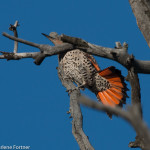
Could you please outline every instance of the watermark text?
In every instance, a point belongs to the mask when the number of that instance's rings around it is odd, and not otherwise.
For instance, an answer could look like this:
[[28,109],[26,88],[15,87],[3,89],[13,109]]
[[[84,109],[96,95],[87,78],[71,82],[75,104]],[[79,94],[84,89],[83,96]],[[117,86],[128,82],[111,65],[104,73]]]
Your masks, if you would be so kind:
[[6,145],[0,145],[0,150],[12,150],[10,149],[15,150],[30,150],[30,146],[14,145],[8,145],[10,146]]

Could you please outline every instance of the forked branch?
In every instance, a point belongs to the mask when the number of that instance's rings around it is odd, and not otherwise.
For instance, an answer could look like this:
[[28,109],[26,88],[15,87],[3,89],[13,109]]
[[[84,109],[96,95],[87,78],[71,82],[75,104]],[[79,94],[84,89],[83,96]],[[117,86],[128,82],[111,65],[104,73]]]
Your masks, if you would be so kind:
[[[143,124],[142,119],[141,103],[140,94],[140,86],[137,92],[133,86],[134,84],[139,85],[137,73],[145,73],[149,74],[150,72],[150,61],[145,61],[137,60],[134,58],[131,59],[131,57],[128,53],[128,45],[124,42],[123,46],[118,42],[116,43],[116,47],[114,48],[108,48],[95,45],[87,42],[81,39],[67,36],[63,35],[56,37],[59,38],[66,43],[56,46],[52,46],[43,44],[39,44],[24,40],[7,34],[8,33],[3,33],[4,36],[12,40],[26,44],[35,47],[39,49],[39,52],[22,53],[18,53],[12,52],[13,53],[4,52],[0,52],[4,55],[0,55],[0,59],[16,60],[24,58],[31,58],[35,59],[35,64],[40,65],[44,58],[50,56],[66,52],[73,49],[79,49],[91,54],[106,58],[111,59],[121,64],[126,68],[128,69],[129,73],[128,79],[130,82],[133,90],[132,91],[133,97],[132,95],[132,100],[133,104],[138,103],[139,103],[138,112],[139,122],[140,120]],[[84,133],[82,128],[82,124],[83,120],[82,115],[80,108],[80,107],[77,101],[80,95],[80,93],[78,90],[74,90],[70,95],[70,108],[71,116],[73,117],[72,126],[72,130],[75,137],[81,149],[82,150],[90,149],[91,150],[93,149],[87,137]],[[66,88],[67,90],[69,89],[73,89],[74,85],[72,81],[67,80],[63,78],[63,68],[62,70],[60,66],[58,69],[59,78],[61,79],[62,83]],[[146,144],[149,139],[149,133],[146,138],[146,140],[143,145],[145,146],[144,148],[150,146]],[[137,128],[136,130],[141,139],[145,135],[141,134]],[[135,124],[129,121],[132,119],[130,117],[128,120],[134,127],[135,129]],[[133,112],[131,110],[130,112],[134,113],[134,109],[133,108]],[[136,95],[133,95],[135,91]],[[128,111],[127,115],[130,115]],[[140,145],[141,149],[143,147]],[[49,38],[48,34],[47,37]]]
[[[18,38],[12,36],[4,32],[3,35],[4,36],[12,40],[14,40],[25,44],[31,46],[38,48],[38,49],[47,56],[44,57],[46,57],[59,54],[77,48],[91,54],[102,57],[117,61],[117,62],[121,64],[128,69],[128,67],[129,67],[127,62],[130,56],[127,52],[127,44],[118,47],[118,42],[116,48],[109,48],[95,45],[78,38],[70,37],[65,35],[61,35],[61,40],[65,41],[66,43],[63,44],[58,46],[51,46],[43,44],[39,44],[28,41]],[[134,67],[136,72],[139,73],[150,74],[150,61],[146,61],[134,59],[133,64]],[[3,59],[5,57],[0,57],[1,58]],[[26,59],[28,57],[27,55]],[[24,56],[23,58],[25,58]],[[77,41],[79,42],[76,42]]]

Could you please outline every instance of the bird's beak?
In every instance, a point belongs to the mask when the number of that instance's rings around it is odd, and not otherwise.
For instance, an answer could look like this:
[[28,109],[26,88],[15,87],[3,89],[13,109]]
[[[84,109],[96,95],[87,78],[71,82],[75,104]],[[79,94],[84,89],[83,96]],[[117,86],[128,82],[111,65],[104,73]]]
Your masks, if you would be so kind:
[[41,33],[41,34],[50,40],[53,40],[54,38],[44,33]]

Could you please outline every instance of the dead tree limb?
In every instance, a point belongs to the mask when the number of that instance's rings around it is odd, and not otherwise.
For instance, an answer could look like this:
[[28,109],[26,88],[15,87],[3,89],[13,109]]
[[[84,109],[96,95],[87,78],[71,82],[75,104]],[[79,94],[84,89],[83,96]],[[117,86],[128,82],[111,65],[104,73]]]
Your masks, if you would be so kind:
[[135,16],[137,23],[138,26],[142,33],[144,37],[147,42],[147,43],[150,48],[150,1],[148,0],[129,0],[129,2],[131,6],[133,12]]
[[[132,58],[132,63],[129,63],[129,60],[131,60],[131,56],[128,53],[128,46],[125,42],[123,46],[119,43],[116,43],[116,47],[114,48],[108,48],[95,45],[78,38],[75,38],[64,35],[59,36],[65,43],[61,45],[56,46],[52,46],[30,42],[22,39],[11,36],[5,33],[3,33],[3,35],[12,40],[13,40],[35,47],[39,49],[39,52],[23,53],[16,53],[0,52],[4,55],[0,55],[1,60],[2,59],[15,60],[23,58],[31,58],[35,59],[35,64],[39,65],[44,59],[46,57],[66,52],[73,49],[77,48],[91,54],[106,58],[111,59],[121,64],[126,68],[129,70],[129,80],[133,81],[133,85],[135,80],[130,79],[131,77],[135,77],[137,83],[138,76],[137,78],[136,76],[137,73],[145,73],[149,74],[150,72],[150,61],[144,61],[133,59]],[[83,120],[80,108],[78,103],[77,100],[80,94],[78,90],[74,90],[70,95],[70,108],[71,116],[73,117],[72,128],[73,133],[79,145],[82,150],[87,149],[93,149],[87,137],[84,133],[82,128],[82,124]],[[63,78],[63,71],[61,70],[61,66],[59,66],[58,69],[58,73],[63,85],[65,86],[67,90],[69,89],[73,89],[74,85],[73,82]],[[140,90],[139,90],[137,95],[140,98]],[[140,99],[136,99],[139,103],[139,106],[140,106]],[[139,111],[140,116],[142,116],[141,111]],[[131,68],[134,68],[134,73],[133,71]],[[132,99],[132,100],[134,104],[134,99]],[[142,138],[140,133],[140,138]]]
[[[140,85],[138,75],[135,71],[135,70],[132,64],[134,60],[134,56],[132,54],[130,58],[129,58],[128,62],[127,62],[130,67],[129,66],[128,72],[128,76],[126,78],[127,82],[128,80],[131,86],[131,98],[132,106],[135,106],[137,107],[137,111],[139,112],[137,112],[139,115],[139,119],[140,117],[142,122],[142,111],[141,100]],[[129,145],[129,147],[133,148],[140,147],[144,149],[145,147],[145,143],[144,143],[145,138],[140,135],[139,136],[137,131],[136,134],[137,132],[137,137],[136,135],[135,140],[134,142],[130,142]],[[133,108],[135,107],[131,107]],[[141,130],[143,130],[142,128]]]
[[[137,109],[139,116],[142,122],[142,114],[141,99],[140,86],[137,72],[135,64],[135,60],[132,54],[131,57],[128,53],[128,46],[125,42],[123,46],[122,47],[120,43],[116,43],[116,48],[115,50],[111,50],[109,57],[118,62],[128,69],[128,76],[127,78],[130,83],[131,87],[131,96],[132,106],[136,105],[138,109]],[[68,42],[75,45],[80,47],[80,49],[85,49],[85,50],[89,48],[89,46],[92,52],[93,48],[95,51],[95,47],[98,48],[99,48],[99,46],[95,46],[90,44],[83,40],[78,38],[74,38],[64,35],[62,35],[61,38],[66,42]],[[129,146],[133,148],[134,147],[140,147],[144,149],[147,146],[145,146],[143,137],[141,137],[141,134],[139,135],[138,131],[137,134],[135,142],[130,142]],[[104,50],[104,56],[108,56],[109,55],[105,55],[106,54],[105,52]],[[90,53],[93,54],[93,53],[94,52]],[[132,108],[134,108],[133,106]]]
[[144,138],[143,143],[140,142],[138,146],[143,150],[149,150],[150,148],[150,132],[148,128],[144,122],[141,118],[141,114],[139,112],[139,107],[138,105],[134,105],[128,108],[128,111],[122,109],[118,107],[115,107],[115,108],[100,104],[100,103],[90,100],[90,99],[83,96],[82,95],[79,99],[79,102],[84,105],[93,109],[104,112],[108,112],[108,111],[115,115],[116,115],[124,119],[129,123],[131,124],[131,125],[139,136]]
[[[10,24],[9,30],[14,32],[14,37],[18,37],[17,28],[19,25],[17,20],[14,25]],[[14,41],[14,53],[17,53],[18,49],[18,41]]]
[[[69,111],[71,115],[71,118],[73,118],[72,123],[72,132],[77,142],[78,143],[81,150],[94,150],[94,149],[90,143],[88,138],[85,134],[83,130],[83,118],[82,113],[80,108],[80,104],[78,103],[78,99],[80,96],[80,91],[78,90],[73,90],[70,94],[70,109]],[[61,68],[61,66],[59,66],[58,70],[58,74],[61,81],[64,87],[66,87],[67,90],[74,89],[75,87],[75,86],[71,80],[65,79],[63,77],[63,72]]]
[[[67,36],[65,35],[61,35],[61,38],[65,43],[61,45],[57,46],[53,46],[43,44],[39,44],[31,42],[18,38],[12,36],[6,33],[3,33],[4,36],[12,40],[14,40],[25,44],[31,46],[39,48],[40,51],[46,55],[46,57],[59,54],[77,48],[91,54],[109,59],[114,60],[119,63],[121,64],[128,69],[127,61],[130,56],[127,52],[127,46],[125,43],[124,46],[113,48],[109,48],[96,45],[89,43],[81,39]],[[134,59],[133,64],[134,67],[136,72],[139,73],[150,74],[150,61],[146,61]],[[76,40],[74,43],[74,39],[78,39],[81,40],[79,46],[76,42]],[[2,54],[0,58],[0,59],[3,58]],[[83,43],[85,44],[80,44]]]
[[21,43],[23,43],[30,46],[38,48],[41,51],[39,52],[17,53],[12,53],[0,51],[3,55],[0,55],[0,59],[14,60],[18,60],[24,58],[31,58],[35,59],[34,63],[37,65],[40,65],[44,59],[46,57],[59,54],[65,52],[69,51],[67,50],[71,50],[73,49],[73,45],[68,43],[67,45],[67,43],[60,45],[62,46],[57,45],[59,46],[52,46],[44,44],[39,44],[28,41],[18,38],[17,38],[6,33],[3,33],[3,37],[4,36],[12,40],[17,41]]
[[[82,113],[80,108],[80,104],[78,103],[78,99],[80,96],[80,91],[81,90],[77,89],[72,80],[67,78],[64,72],[63,66],[62,66],[60,62],[58,68],[58,75],[63,85],[67,90],[69,95],[70,95],[70,106],[69,113],[72,115],[69,117],[73,118],[72,123],[72,132],[81,150],[94,150],[94,149],[90,143],[88,138],[85,134],[83,130],[83,118]],[[49,40],[55,44],[55,42],[53,40],[58,38],[59,40],[59,35],[56,33],[52,33],[51,32],[50,37],[44,34]],[[75,90],[72,90],[73,89]]]
[[[124,67],[128,69],[129,67],[127,62],[130,57],[130,55],[128,53],[128,46],[125,42],[123,45],[123,46],[118,42],[116,42],[116,47],[114,48],[109,48],[96,45],[90,43],[86,41],[79,38],[72,37],[62,34],[61,36],[61,40],[67,43],[73,44],[75,47],[80,49],[84,51],[93,55],[94,55],[105,58],[113,60],[119,63],[124,66]],[[133,67],[134,67],[136,72],[139,73],[150,74],[150,61],[146,61],[134,59],[134,61],[132,63]]]

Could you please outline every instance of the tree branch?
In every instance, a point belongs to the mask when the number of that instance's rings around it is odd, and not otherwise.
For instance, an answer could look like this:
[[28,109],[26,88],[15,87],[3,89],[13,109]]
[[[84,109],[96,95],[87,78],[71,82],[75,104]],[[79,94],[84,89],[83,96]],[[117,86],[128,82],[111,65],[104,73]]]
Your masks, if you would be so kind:
[[99,111],[105,112],[109,112],[124,119],[131,124],[131,126],[135,129],[136,133],[138,133],[139,136],[144,138],[144,143],[141,143],[144,145],[140,145],[143,150],[149,150],[150,148],[150,132],[148,128],[144,122],[143,122],[141,118],[141,114],[139,112],[139,106],[136,105],[129,107],[128,111],[126,111],[122,109],[119,107],[110,107],[99,103],[91,100],[83,96],[82,95],[79,99],[79,102],[85,106],[90,107],[90,108],[95,109]]
[[[73,90],[70,94],[70,111],[69,111],[71,114],[72,119],[73,117],[72,124],[72,132],[77,142],[78,143],[81,150],[94,150],[94,149],[91,145],[89,141],[87,136],[85,134],[83,130],[83,117],[81,111],[80,106],[78,102],[78,98],[80,97],[80,91],[78,90]],[[67,79],[65,79],[65,75],[63,74],[63,70],[61,65],[59,65],[58,70],[58,75],[64,87],[66,87],[67,91],[70,91],[71,89],[75,89],[76,87],[71,80]]]
[[[14,37],[18,37],[17,28],[19,25],[17,20],[14,25],[10,24],[9,30],[14,32]],[[18,42],[16,41],[14,41],[14,53],[17,53],[18,49]]]
[[4,55],[0,55],[0,59],[14,60],[18,60],[24,58],[34,58],[42,54],[40,53],[42,52],[37,52],[23,53],[13,53],[1,51],[0,52],[1,53]]
[[3,33],[3,37],[4,36],[12,40],[19,41],[17,42],[23,43],[27,45],[35,47],[40,49],[41,52],[24,53],[12,53],[0,51],[3,55],[0,55],[0,59],[14,60],[18,60],[24,58],[31,58],[35,59],[34,63],[37,65],[40,65],[45,58],[46,57],[59,54],[65,52],[69,51],[67,50],[71,50],[73,49],[73,45],[68,43],[69,44],[65,43],[61,45],[53,46],[43,44],[39,44],[28,41],[18,38],[17,38],[6,33]]
[[[128,77],[127,75],[126,80],[130,82],[131,88],[131,98],[132,106],[136,106],[135,105],[137,106],[137,110],[140,118],[142,119],[142,111],[141,100],[140,85],[138,75],[135,71],[134,66],[133,68],[134,57],[135,56],[131,55],[127,62],[130,67],[128,70]],[[129,143],[129,147],[133,148],[137,147],[141,147],[142,148],[144,144],[144,137],[141,137],[137,132],[137,137],[136,135],[135,140],[136,141],[132,142]]]
[[[90,50],[91,52],[91,54],[97,54],[95,55],[106,57],[114,60],[118,62],[128,69],[128,76],[127,78],[130,83],[131,87],[131,99],[133,107],[135,104],[137,107],[137,109],[140,119],[142,119],[142,112],[141,101],[140,86],[138,76],[136,72],[139,68],[137,70],[137,65],[135,68],[135,62],[137,62],[138,61],[134,59],[133,55],[130,56],[128,53],[128,46],[125,42],[123,45],[123,47],[118,41],[116,44],[116,48],[114,49],[109,49],[109,50],[106,48],[97,46],[89,43],[81,39],[77,38],[73,38],[65,35],[61,35],[61,39],[65,42],[69,42],[69,43],[73,44],[80,49],[84,49],[89,52]],[[143,137],[139,136],[137,131],[136,141],[129,144],[130,147],[143,147],[144,143]]]
[[27,45],[32,46],[38,48],[40,47],[40,45],[32,42],[21,39],[10,35],[4,32],[3,31],[2,35],[12,40],[19,41],[17,42],[23,43]]
[[142,33],[144,37],[147,42],[147,43],[150,48],[150,1],[148,0],[129,0],[129,2],[131,6],[133,12],[136,18],[137,24]]
[[[14,37],[6,33],[3,33],[4,36],[11,39],[25,44],[28,45],[39,48],[41,52],[45,54],[47,56],[45,57],[50,56],[66,52],[73,49],[78,48],[88,53],[98,56],[114,60],[121,64],[128,69],[129,67],[127,63],[128,60],[130,56],[127,52],[128,47],[126,43],[122,46],[114,48],[110,48],[98,46],[87,42],[81,39],[67,36],[66,35],[62,35],[60,36],[63,41],[68,42],[61,45],[55,46],[53,47],[48,45],[42,44],[38,44],[21,39]],[[150,74],[150,61],[145,61],[134,59],[133,64],[135,71],[138,73]],[[79,45],[77,44],[80,43]],[[79,42],[76,42],[77,41]]]
[[[61,36],[61,40],[68,43],[73,44],[75,47],[85,51],[86,52],[91,54],[94,55],[109,59],[114,60],[121,64],[128,69],[129,69],[127,62],[130,57],[131,56],[127,53],[128,51],[128,46],[125,42],[122,47],[120,43],[116,43],[116,47],[114,48],[110,48],[98,46],[87,42],[79,38],[72,37],[62,34]],[[132,64],[136,72],[139,73],[150,74],[150,61],[145,61],[134,59],[133,64]]]
[[[145,61],[137,60],[128,54],[128,46],[125,42],[122,47],[122,45],[118,42],[115,48],[108,48],[95,45],[87,42],[81,39],[67,36],[66,35],[56,36],[66,43],[60,45],[52,46],[42,44],[38,44],[21,39],[11,36],[5,33],[3,33],[3,35],[11,39],[31,46],[36,47],[40,49],[40,52],[32,53],[28,54],[22,53],[19,57],[18,53],[10,53],[2,52],[3,54],[0,58],[13,59],[24,58],[31,57],[35,59],[35,64],[39,65],[43,61],[45,57],[54,55],[66,52],[73,49],[79,49],[91,54],[110,59],[114,60],[121,64],[128,69],[129,73],[128,80],[129,80],[132,87],[132,103],[134,106],[137,102],[139,105],[138,109],[136,109],[136,113],[138,110],[138,115],[142,121],[142,112],[141,105],[140,92],[140,88],[137,73],[149,73],[150,75],[150,61]],[[73,117],[72,126],[73,124],[72,129],[74,136],[76,139],[81,149],[93,149],[82,129],[82,116],[81,111],[79,105],[76,101],[81,93],[77,90],[73,90],[73,91],[70,95],[70,108],[71,116]],[[59,65],[58,70],[59,78],[61,79],[62,83],[67,89],[68,90],[76,88],[72,81],[69,80],[64,77],[62,66]],[[143,144],[144,146],[145,139],[144,138],[144,142],[139,141],[141,148]],[[142,133],[138,133],[141,131],[136,132],[141,139],[142,137]],[[55,36],[52,38],[55,39]],[[136,126],[133,123],[134,127]],[[24,57],[21,56],[23,55]]]

